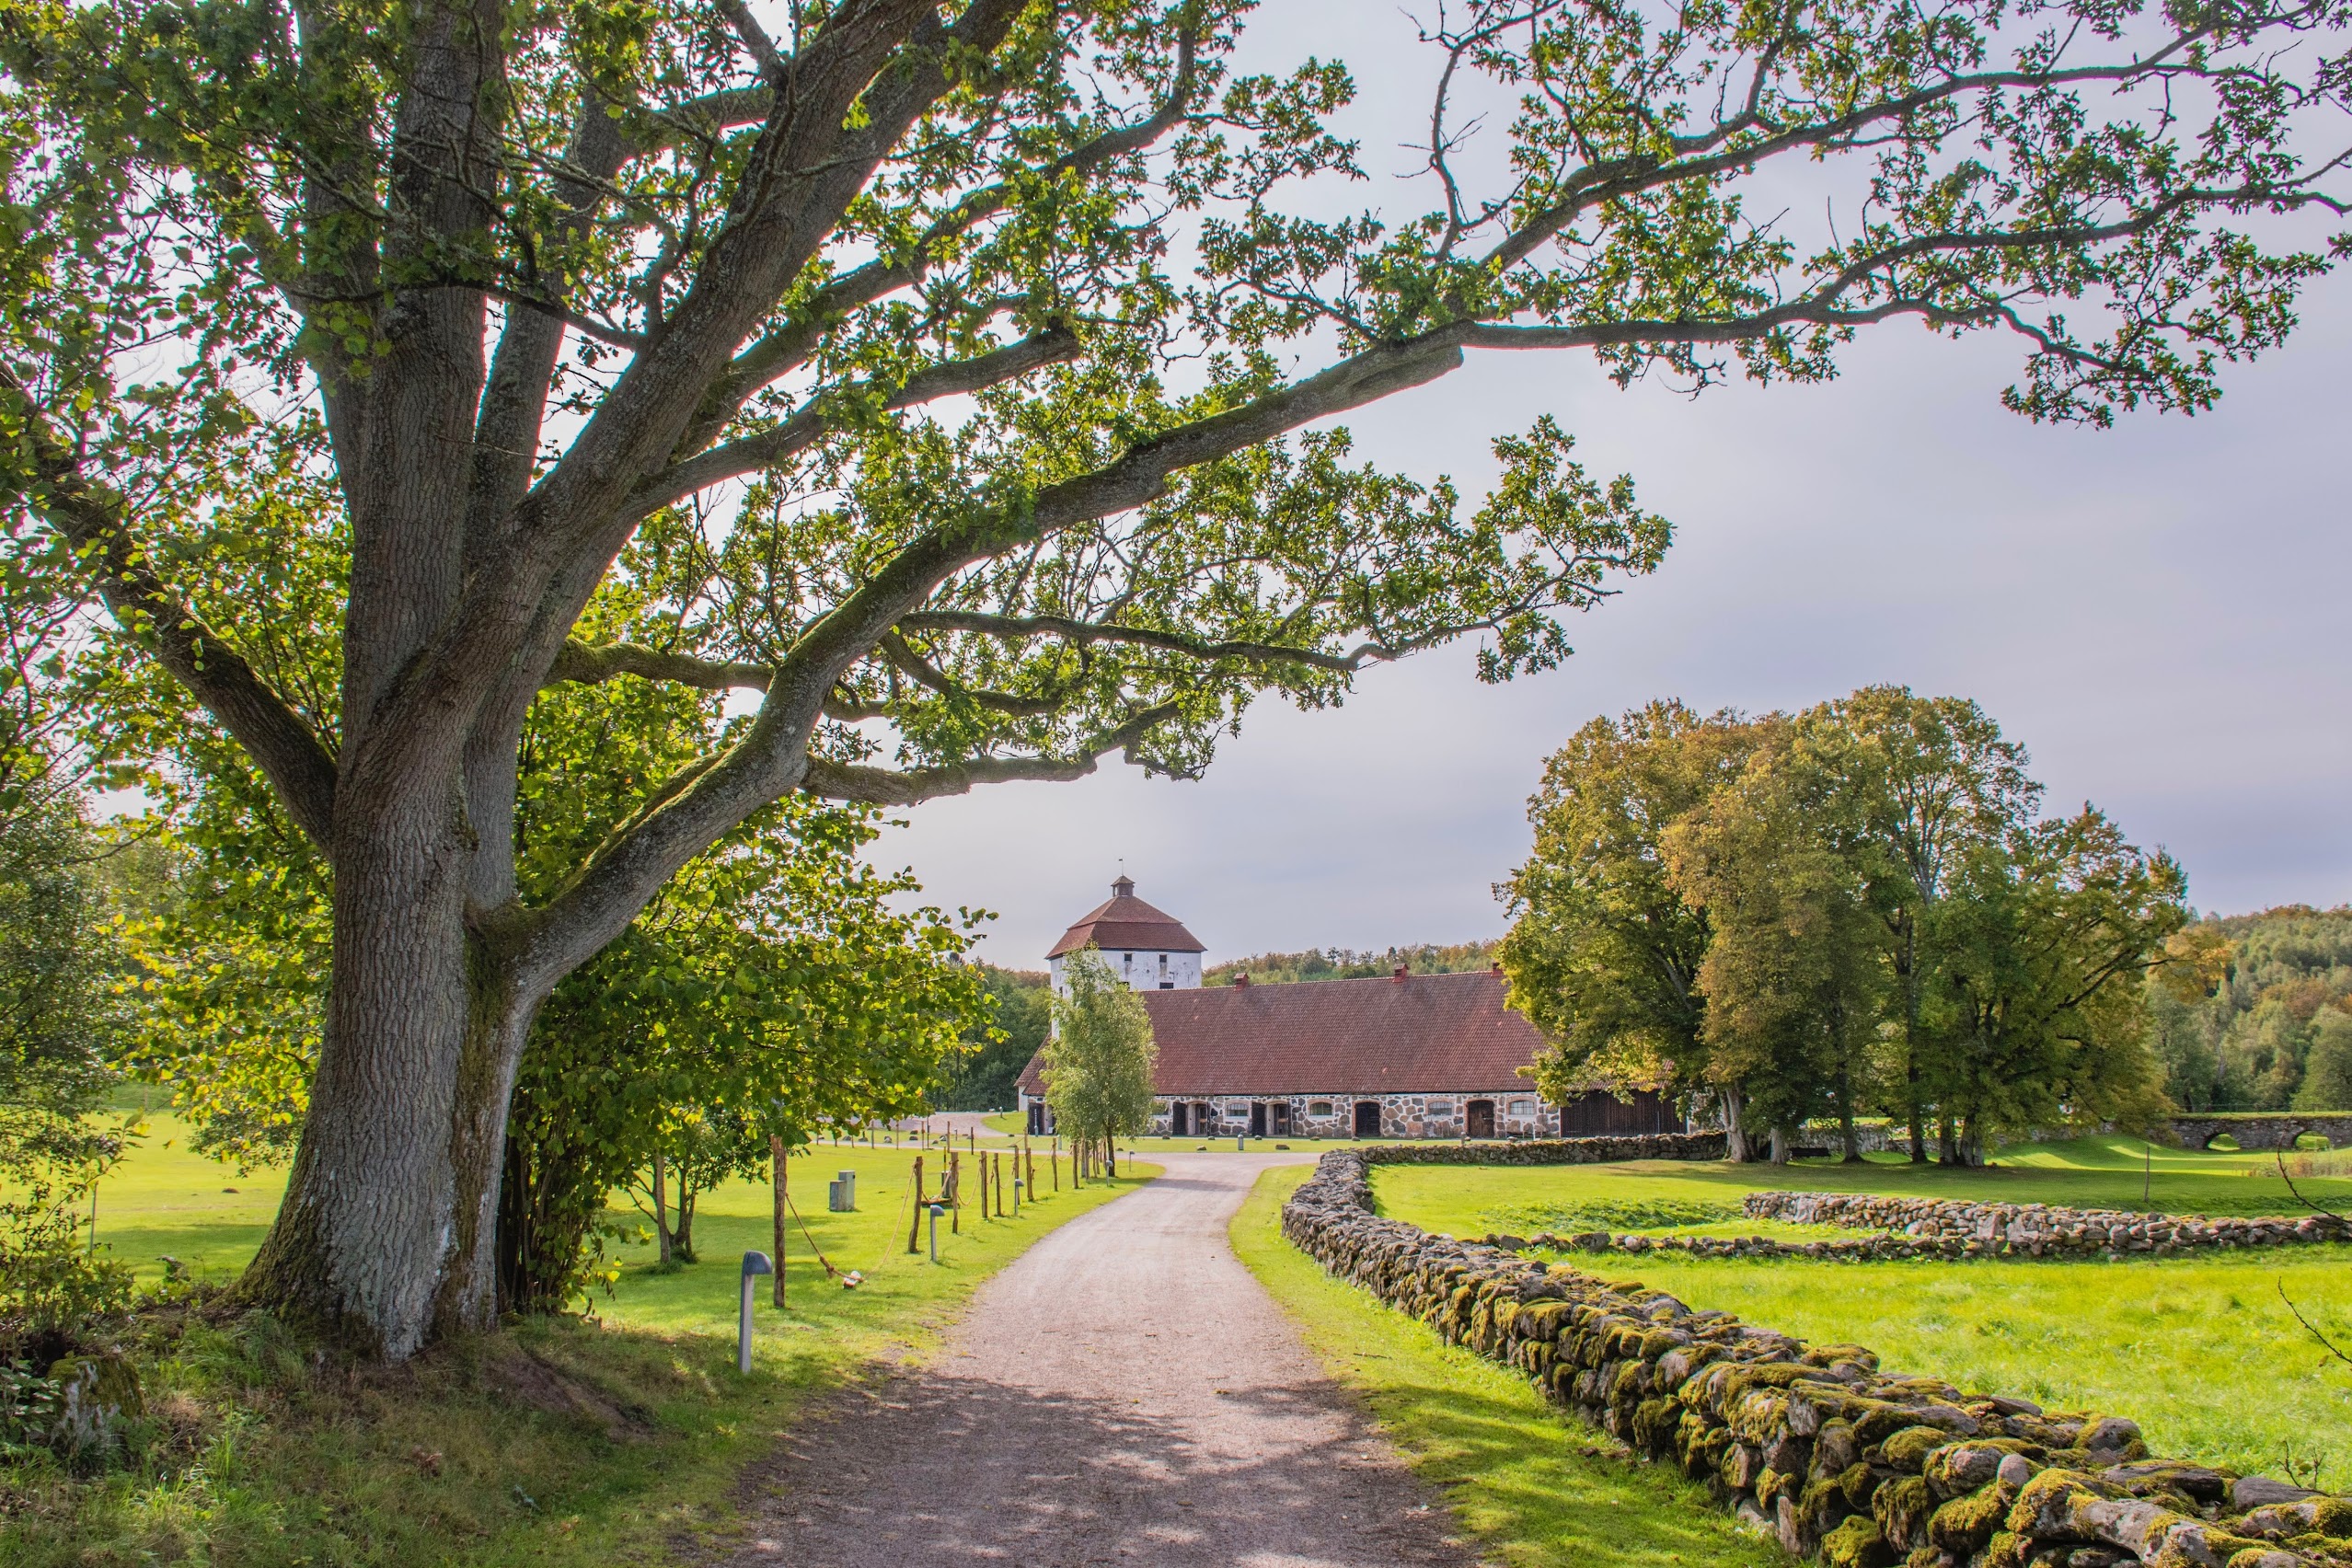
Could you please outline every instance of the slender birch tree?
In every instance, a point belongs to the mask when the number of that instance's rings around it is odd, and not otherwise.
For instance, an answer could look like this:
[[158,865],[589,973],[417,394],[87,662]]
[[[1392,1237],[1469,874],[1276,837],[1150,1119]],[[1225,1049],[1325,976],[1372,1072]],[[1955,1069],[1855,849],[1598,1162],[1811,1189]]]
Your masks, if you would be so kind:
[[1141,998],[1112,969],[1099,951],[1090,948],[1072,953],[1063,968],[1066,993],[1053,999],[1053,1032],[1043,1049],[1045,1096],[1056,1127],[1078,1147],[1097,1147],[1103,1153],[1106,1170],[1115,1173],[1115,1138],[1139,1135],[1147,1129],[1154,1106],[1153,1080],[1158,1053],[1149,1017]]

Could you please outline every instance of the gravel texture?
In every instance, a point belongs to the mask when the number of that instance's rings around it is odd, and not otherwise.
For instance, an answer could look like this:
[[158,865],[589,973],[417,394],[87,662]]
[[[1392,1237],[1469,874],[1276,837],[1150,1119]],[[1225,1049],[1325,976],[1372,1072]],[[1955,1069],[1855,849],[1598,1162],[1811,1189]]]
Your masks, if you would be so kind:
[[1436,1494],[1411,1475],[1352,1400],[1320,1372],[1275,1303],[1229,1251],[1226,1227],[1253,1182],[1266,1167],[1313,1157],[1268,1154],[1155,1155],[1167,1175],[1054,1231],[983,1287],[937,1358],[846,1396],[801,1424],[757,1490],[755,1527],[736,1562],[848,1568],[986,1562],[1051,1568],[1121,1563],[1230,1568],[1355,1568],[1477,1563]]

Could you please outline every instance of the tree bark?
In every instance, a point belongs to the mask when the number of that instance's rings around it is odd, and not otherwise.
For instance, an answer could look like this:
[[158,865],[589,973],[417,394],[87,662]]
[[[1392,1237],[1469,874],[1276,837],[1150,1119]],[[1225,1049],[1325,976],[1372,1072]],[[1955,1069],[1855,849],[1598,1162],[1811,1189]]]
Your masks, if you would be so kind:
[[663,1157],[658,1150],[652,1158],[651,1173],[651,1194],[659,1252],[659,1262],[665,1264],[673,1262],[673,1243],[669,1228]]
[[1918,1033],[1920,1007],[1920,984],[1917,964],[1917,912],[1906,910],[1903,917],[1902,940],[1897,952],[1897,967],[1905,1001],[1904,1039],[1906,1082],[1906,1104],[1911,1163],[1927,1163],[1920,1073],[1918,1052]]
[[1725,1086],[1720,1092],[1721,1113],[1725,1132],[1727,1159],[1735,1163],[1746,1163],[1751,1161],[1752,1154],[1747,1135],[1742,1124],[1745,1098],[1736,1087]]
[[508,1099],[534,1007],[518,996],[502,961],[464,921],[465,847],[452,797],[415,790],[378,815],[378,831],[345,843],[337,858],[334,972],[329,990],[324,1042],[306,1125],[280,1213],[240,1287],[247,1296],[337,1333],[386,1360],[410,1355],[436,1332],[490,1328],[496,1313],[495,1222]]
[[[772,1134],[769,1140],[772,1162],[773,1275],[772,1295],[773,1304],[780,1309],[787,1305],[785,1267],[788,1211],[788,1151],[782,1138]],[[918,1159],[917,1190],[919,1209],[920,1188]],[[915,1250],[910,1240],[909,1251]]]

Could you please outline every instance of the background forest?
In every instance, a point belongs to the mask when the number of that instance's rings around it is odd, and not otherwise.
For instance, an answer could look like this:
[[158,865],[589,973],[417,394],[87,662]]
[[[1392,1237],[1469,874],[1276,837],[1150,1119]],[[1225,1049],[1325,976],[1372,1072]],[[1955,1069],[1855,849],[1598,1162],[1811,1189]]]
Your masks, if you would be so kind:
[[1389,974],[1401,964],[1411,974],[1446,974],[1484,969],[1492,963],[1497,943],[1490,940],[1450,944],[1418,944],[1362,951],[1338,947],[1293,952],[1266,952],[1246,956],[1210,967],[1204,973],[1204,984],[1210,986],[1228,986],[1245,973],[1252,983],[1282,983],[1368,977]]
[[972,966],[986,988],[987,1017],[965,1029],[963,1039],[969,1053],[952,1060],[944,1084],[935,1096],[935,1109],[951,1111],[999,1111],[1014,1106],[1016,1078],[1045,1040],[1050,1014],[1049,977],[1044,972],[1007,969],[983,963]]
[[2151,983],[2148,991],[2150,1046],[2164,1068],[2166,1091],[2183,1109],[2198,1111],[2352,1110],[2352,905],[2323,911],[2305,905],[2286,905],[2255,914],[2204,919],[2184,935],[2228,943],[2226,966],[2219,983],[2203,1000],[2184,999],[2174,988]]

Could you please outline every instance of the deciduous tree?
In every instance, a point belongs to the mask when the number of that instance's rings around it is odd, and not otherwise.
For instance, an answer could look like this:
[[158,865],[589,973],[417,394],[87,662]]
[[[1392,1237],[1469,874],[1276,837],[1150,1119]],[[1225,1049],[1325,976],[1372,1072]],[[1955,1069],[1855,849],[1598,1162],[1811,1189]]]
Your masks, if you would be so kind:
[[1619,1090],[1651,1087],[1677,1098],[1701,1091],[1739,1098],[1739,1083],[1711,1080],[1699,974],[1711,935],[1706,909],[1685,899],[1670,881],[1661,838],[1738,775],[1764,732],[1727,710],[1705,718],[1678,702],[1660,701],[1614,720],[1594,719],[1547,762],[1542,786],[1528,804],[1536,838],[1529,857],[1499,889],[1515,920],[1497,954],[1510,983],[1510,1000],[1546,1038],[1533,1075],[1546,1098],[1562,1103],[1598,1086]]
[[1046,1101],[1057,1130],[1078,1146],[1101,1148],[1109,1166],[1115,1170],[1115,1137],[1137,1136],[1148,1127],[1154,1105],[1153,1077],[1158,1055],[1149,1018],[1142,1000],[1113,970],[1098,951],[1089,948],[1069,954],[1064,967],[1065,991],[1054,998],[1052,1032],[1043,1052]]
[[1822,767],[1836,778],[1846,819],[1846,851],[1870,883],[1893,942],[1890,953],[1900,1006],[1899,1112],[1908,1127],[1912,1161],[1926,1160],[1924,1074],[1937,1045],[1924,1035],[1922,997],[1937,980],[1941,952],[1935,921],[1957,862],[1974,847],[1998,842],[2032,823],[2039,790],[2025,775],[2026,755],[1973,700],[1920,698],[1903,686],[1865,687],[1807,715],[1805,742]]
[[1886,932],[1870,905],[1865,878],[1847,849],[1850,824],[1839,818],[1848,801],[1784,721],[1770,725],[1737,777],[1726,779],[1662,835],[1661,855],[1668,885],[1706,921],[1708,939],[1692,986],[1705,1005],[1701,1025],[1708,1081],[1736,1096],[1726,1104],[1746,1113],[1727,1122],[1737,1157],[1744,1123],[1770,1131],[1773,1161],[1786,1162],[1794,1134],[1814,1116],[1836,1117],[1849,1159],[1859,1159],[1854,1115],[1873,1097],[1874,1055],[1887,975]]
[[[1367,664],[1473,635],[1489,678],[1552,664],[1568,651],[1561,619],[1658,560],[1666,526],[1575,466],[1549,421],[1496,443],[1504,476],[1482,504],[1352,462],[1343,432],[1306,428],[1454,371],[1472,350],[1582,350],[1619,376],[1820,378],[1853,332],[1889,319],[2021,333],[2032,360],[2010,402],[2039,418],[2209,402],[2221,363],[2276,343],[2320,258],[2266,246],[2260,215],[2338,202],[2294,137],[2336,107],[2335,7],[2277,0],[2158,12],[2076,0],[2030,18],[1994,0],[1697,8],[1477,3],[1434,33],[1427,202],[1405,216],[1306,217],[1297,180],[1354,170],[1323,119],[1351,90],[1337,64],[1235,75],[1236,1],[857,0],[789,7],[381,0],[287,8],[269,0],[16,1],[0,17],[10,240],[0,251],[0,447],[58,597],[105,605],[123,656],[153,661],[247,756],[329,870],[333,961],[319,1057],[285,1203],[246,1287],[398,1358],[439,1331],[489,1323],[507,1102],[536,1008],[698,856],[784,794],[901,805],[995,779],[1073,778],[1107,755],[1189,774],[1258,693],[1321,705]],[[526,890],[514,828],[522,734],[548,685],[629,677],[758,694],[757,717],[666,778],[630,779],[636,807],[558,878]],[[337,604],[331,705],[275,678],[217,495],[272,465],[324,493],[348,529],[312,582]],[[668,634],[652,644],[601,640],[582,616],[641,528],[674,517],[692,526]],[[1781,165],[1842,181],[1850,196],[1816,235],[1750,216]],[[1464,92],[1504,98],[1508,153],[1466,165]]]
[[1947,954],[1942,984],[1928,1004],[1952,1015],[1942,1030],[1950,1043],[1932,1066],[1935,1102],[1953,1131],[1943,1158],[1974,1166],[1997,1139],[2039,1126],[2144,1125],[2167,1108],[2157,1064],[2148,1047],[2143,976],[2166,961],[2165,940],[2186,924],[2185,876],[2170,856],[2137,849],[2112,821],[2087,804],[2074,815],[2022,827],[2000,845],[1973,847],[1962,859],[1945,911]]

